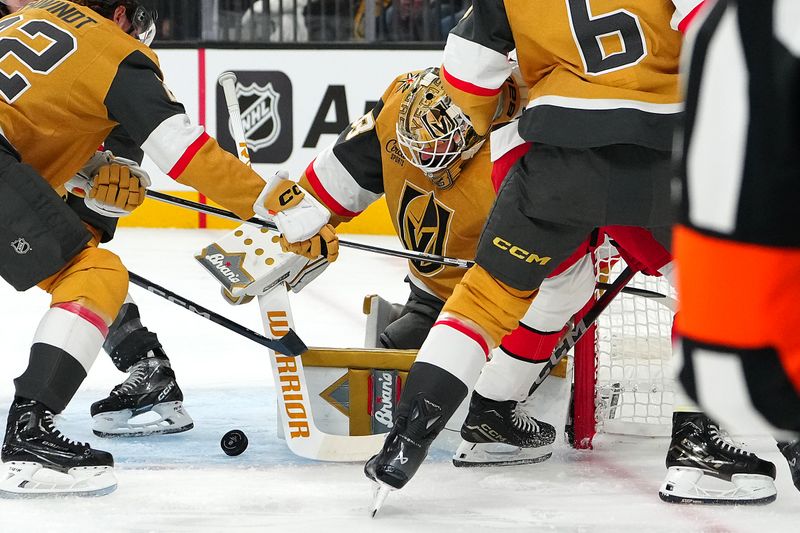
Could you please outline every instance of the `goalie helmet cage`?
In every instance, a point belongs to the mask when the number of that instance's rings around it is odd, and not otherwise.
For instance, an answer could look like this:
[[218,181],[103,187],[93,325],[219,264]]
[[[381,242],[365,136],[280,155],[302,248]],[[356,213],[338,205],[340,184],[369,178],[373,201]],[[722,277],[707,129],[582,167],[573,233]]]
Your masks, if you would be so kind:
[[[673,313],[669,308],[653,299],[622,293],[617,296],[595,324],[574,347],[574,382],[572,420],[573,444],[575,448],[590,449],[596,432],[644,436],[669,436],[675,395],[671,363],[671,336]],[[595,271],[598,283],[613,280],[626,266],[611,242],[607,239],[594,251]],[[675,291],[665,278],[646,276],[640,273],[628,285],[646,289],[676,298]]]

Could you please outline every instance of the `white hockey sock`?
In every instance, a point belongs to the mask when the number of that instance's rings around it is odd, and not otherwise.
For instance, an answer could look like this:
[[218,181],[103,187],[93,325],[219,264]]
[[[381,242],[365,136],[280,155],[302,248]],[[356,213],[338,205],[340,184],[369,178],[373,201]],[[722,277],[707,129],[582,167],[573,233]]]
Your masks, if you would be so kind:
[[492,358],[489,363],[485,365],[475,386],[475,391],[482,396],[491,400],[500,401],[512,400],[521,402],[527,398],[529,389],[547,361],[535,362],[523,360],[512,357],[499,347],[492,351]]
[[446,317],[438,320],[431,329],[423,345],[419,351],[416,362],[425,362],[436,366],[448,372],[460,380],[471,390],[475,384],[485,364],[488,353],[488,346],[483,336],[460,320],[452,317]]

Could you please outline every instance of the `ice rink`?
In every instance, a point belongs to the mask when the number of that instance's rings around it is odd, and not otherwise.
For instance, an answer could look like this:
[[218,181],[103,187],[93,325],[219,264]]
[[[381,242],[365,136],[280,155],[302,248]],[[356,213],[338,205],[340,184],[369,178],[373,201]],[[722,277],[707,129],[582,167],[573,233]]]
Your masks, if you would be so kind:
[[[140,306],[143,323],[158,334],[170,358],[186,398],[185,407],[195,420],[194,430],[178,435],[142,439],[108,440],[93,437],[88,407],[123,379],[104,352],[58,424],[66,436],[114,453],[119,488],[111,495],[96,499],[0,500],[0,532],[41,531],[290,531],[487,531],[796,532],[800,521],[800,494],[793,487],[786,464],[770,438],[738,436],[749,448],[778,466],[778,501],[763,507],[716,508],[672,505],[660,502],[657,492],[665,472],[664,462],[667,440],[600,436],[593,451],[578,452],[560,443],[550,461],[537,465],[483,469],[455,469],[443,452],[434,453],[406,489],[391,494],[377,519],[370,519],[371,486],[362,473],[363,464],[322,464],[294,457],[276,436],[275,395],[265,349],[134,286],[130,291]],[[298,333],[309,346],[362,346],[364,324],[361,306],[363,295],[376,293],[400,303],[406,300],[404,260],[343,249],[339,260],[292,301]],[[122,228],[110,246],[133,271],[257,331],[261,331],[256,303],[235,308],[224,304],[217,284],[195,261],[192,255],[224,232],[203,230],[143,230]],[[12,379],[23,371],[36,324],[48,304],[48,296],[35,289],[21,295],[2,282],[2,333],[6,342],[0,362],[0,416],[4,425],[13,392]],[[218,443],[223,434],[234,427],[243,430],[251,441],[248,450],[237,458],[224,455]],[[397,247],[395,239],[357,236],[351,239]]]

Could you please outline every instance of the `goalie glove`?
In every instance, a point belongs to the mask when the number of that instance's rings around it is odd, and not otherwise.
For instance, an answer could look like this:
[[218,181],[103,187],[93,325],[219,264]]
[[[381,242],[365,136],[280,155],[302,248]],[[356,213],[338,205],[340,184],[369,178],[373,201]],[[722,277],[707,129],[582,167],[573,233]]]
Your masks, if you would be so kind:
[[284,252],[290,252],[311,259],[322,257],[328,262],[332,263],[338,258],[339,242],[338,237],[335,230],[331,224],[327,224],[320,229],[319,233],[304,241],[294,243],[290,242],[283,236],[281,236],[280,243],[281,247]]
[[110,151],[98,151],[86,164],[82,169],[65,184],[66,190],[79,197],[83,197],[86,205],[91,210],[104,216],[118,218],[129,214],[144,201],[146,194],[146,188],[152,184],[148,174],[134,161],[124,158],[114,156]]
[[267,184],[257,199],[253,207],[255,213],[262,218],[274,221],[279,231],[288,243],[298,243],[309,240],[318,234],[330,219],[330,212],[312,195],[308,194],[295,182],[289,180],[287,171],[280,171],[267,180]]

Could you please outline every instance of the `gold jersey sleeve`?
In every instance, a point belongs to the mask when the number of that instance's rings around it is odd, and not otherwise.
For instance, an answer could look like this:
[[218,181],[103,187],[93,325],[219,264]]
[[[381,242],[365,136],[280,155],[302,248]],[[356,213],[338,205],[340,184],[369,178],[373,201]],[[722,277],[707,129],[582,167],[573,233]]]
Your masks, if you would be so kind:
[[185,111],[166,86],[154,52],[91,9],[62,0],[36,0],[18,12],[0,21],[0,47],[7,52],[0,56],[0,142],[15,151],[21,161],[32,166],[55,188],[61,186],[78,171],[117,125],[121,125],[133,141],[167,174],[177,181],[190,185],[243,218],[253,216],[253,203],[264,186],[264,180],[230,153],[226,152],[198,126],[192,124]]

